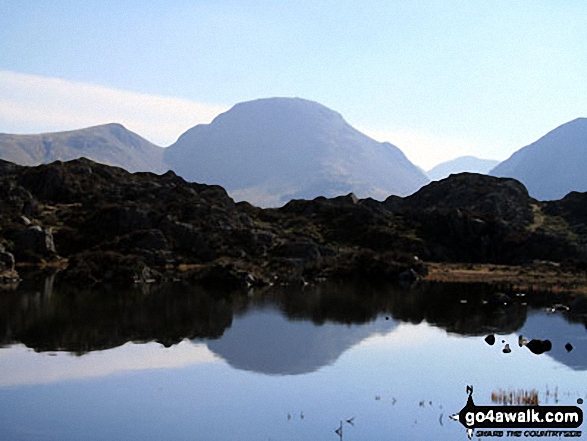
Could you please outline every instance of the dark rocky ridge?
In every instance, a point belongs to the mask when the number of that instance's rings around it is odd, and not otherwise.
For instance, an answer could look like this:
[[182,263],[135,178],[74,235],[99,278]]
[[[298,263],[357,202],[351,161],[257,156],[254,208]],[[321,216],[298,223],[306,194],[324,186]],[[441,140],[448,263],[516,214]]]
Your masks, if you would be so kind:
[[464,173],[430,184],[407,198],[391,197],[384,202],[357,198],[352,194],[329,199],[295,200],[278,209],[261,209],[244,202],[235,204],[222,187],[190,183],[174,174],[132,173],[83,159],[30,167],[0,161],[0,243],[4,249],[0,255],[5,278],[12,268],[11,255],[17,262],[50,262],[68,259],[68,266],[61,276],[71,281],[124,283],[172,278],[190,278],[201,282],[235,286],[332,278],[354,278],[411,281],[426,272],[422,260],[460,262],[523,263],[537,259],[558,261],[587,259],[583,194],[574,194],[558,202],[542,203],[530,198],[522,185],[514,180]]

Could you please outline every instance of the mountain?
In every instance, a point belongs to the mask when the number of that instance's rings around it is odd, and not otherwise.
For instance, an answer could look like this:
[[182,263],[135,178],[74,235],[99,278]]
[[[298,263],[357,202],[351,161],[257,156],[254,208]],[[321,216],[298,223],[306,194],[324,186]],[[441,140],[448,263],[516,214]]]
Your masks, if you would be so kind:
[[288,320],[276,309],[266,308],[235,317],[231,326],[220,339],[208,341],[207,346],[211,351],[225,360],[234,368],[272,375],[293,375],[314,372],[324,366],[333,364],[344,352],[369,337],[375,335],[383,335],[391,331],[397,326],[396,322],[377,321],[359,325],[352,325],[336,323],[326,323],[318,325],[305,320]]
[[71,131],[30,135],[0,134],[0,158],[17,164],[32,166],[59,160],[64,161],[85,157],[97,162],[109,165],[118,166],[132,172],[139,171],[148,171],[160,173],[167,170],[163,161],[163,155],[164,149],[153,144],[119,124],[107,124]]
[[535,142],[515,152],[511,157],[494,168],[490,173],[495,176],[504,177],[512,177],[522,182],[528,189],[531,196],[540,200],[550,200],[559,199],[572,191],[587,191],[587,139],[587,118],[578,118],[556,128]]
[[341,115],[317,103],[297,98],[268,98],[238,104],[208,124],[196,126],[181,135],[177,142],[165,150],[165,160],[173,170],[187,180],[222,185],[233,198],[264,206],[279,206],[292,199],[309,199],[319,196],[331,197],[354,192],[357,196],[383,199],[391,194],[408,195],[429,181],[426,176],[412,164],[398,148],[388,143],[379,143],[351,127]]
[[489,173],[493,168],[499,164],[498,160],[483,159],[472,156],[462,156],[439,164],[426,172],[428,176],[431,180],[440,180],[445,178],[452,174],[464,172],[470,172],[484,174]]

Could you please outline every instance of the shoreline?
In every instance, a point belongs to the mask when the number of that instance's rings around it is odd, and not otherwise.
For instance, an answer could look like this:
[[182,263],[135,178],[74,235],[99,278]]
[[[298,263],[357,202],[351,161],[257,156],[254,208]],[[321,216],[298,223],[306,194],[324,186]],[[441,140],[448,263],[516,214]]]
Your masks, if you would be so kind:
[[[425,268],[424,276],[408,281],[410,283],[418,281],[424,282],[470,284],[485,284],[494,285],[510,291],[533,292],[570,293],[587,295],[587,274],[580,271],[574,271],[562,267],[560,263],[550,262],[537,262],[529,264],[511,265],[480,263],[458,263],[422,262]],[[207,265],[188,265],[182,264],[172,269],[167,267],[168,276],[158,281],[162,282],[190,280],[189,274],[195,270],[202,270]],[[37,264],[25,263],[17,264],[16,268],[27,271],[51,272],[56,273],[65,269],[67,260],[62,259],[56,264]],[[23,280],[15,271],[11,278],[7,277],[1,285],[13,287]],[[310,283],[317,284],[327,280],[336,281],[337,277],[309,280]],[[235,275],[228,272],[226,283],[235,283],[230,277]],[[221,278],[215,280],[217,284],[222,285]],[[135,282],[139,284],[155,282],[154,280],[147,282]],[[397,280],[388,280],[394,283],[403,283]]]
[[562,268],[560,264],[551,262],[542,262],[533,264],[511,265],[504,265],[481,263],[427,263],[428,274],[423,278],[423,281],[453,283],[486,283],[496,285],[507,285],[510,289],[520,291],[567,292],[587,295],[587,277],[585,273],[569,271]]

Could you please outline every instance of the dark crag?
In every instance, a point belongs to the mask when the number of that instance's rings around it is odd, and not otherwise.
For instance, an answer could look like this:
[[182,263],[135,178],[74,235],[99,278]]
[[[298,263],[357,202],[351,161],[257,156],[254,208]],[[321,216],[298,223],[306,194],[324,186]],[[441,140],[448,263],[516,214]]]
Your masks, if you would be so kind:
[[240,286],[330,278],[352,278],[410,282],[425,274],[424,260],[451,262],[483,262],[513,264],[542,260],[582,262],[586,256],[583,204],[573,203],[581,194],[556,202],[542,203],[531,198],[518,181],[464,173],[430,184],[406,199],[392,196],[384,202],[357,199],[353,194],[329,199],[295,200],[278,209],[259,209],[245,202],[235,204],[222,187],[187,182],[170,171],[162,175],[129,172],[83,159],[30,167],[0,161],[0,269],[6,277],[12,273],[12,255],[18,264],[61,262],[66,268],[60,277],[82,283],[105,282],[121,284],[162,279],[187,278],[210,284]]
[[[0,165],[0,189],[2,198],[1,237],[5,247],[21,262],[50,262],[62,257],[70,261],[62,276],[70,281],[124,283],[169,277],[189,277],[203,282],[235,285],[265,283],[278,279],[286,281],[318,276],[334,269],[340,260],[347,269],[364,255],[381,267],[385,277],[397,278],[400,273],[413,266],[418,267],[412,257],[389,250],[371,258],[373,247],[360,245],[361,239],[351,235],[337,235],[350,211],[343,208],[332,212],[332,222],[320,226],[316,220],[288,212],[288,208],[277,210],[260,210],[245,203],[235,204],[221,187],[189,183],[171,172],[160,175],[149,173],[129,173],[119,168],[98,164],[83,158],[65,163],[60,162],[34,167],[23,167],[4,162]],[[384,212],[372,221],[376,227],[394,226],[392,213]],[[352,206],[350,216],[369,214],[373,209]],[[328,204],[344,206],[345,202],[333,202]],[[41,239],[28,240],[33,233]],[[370,271],[361,263],[361,271]]]

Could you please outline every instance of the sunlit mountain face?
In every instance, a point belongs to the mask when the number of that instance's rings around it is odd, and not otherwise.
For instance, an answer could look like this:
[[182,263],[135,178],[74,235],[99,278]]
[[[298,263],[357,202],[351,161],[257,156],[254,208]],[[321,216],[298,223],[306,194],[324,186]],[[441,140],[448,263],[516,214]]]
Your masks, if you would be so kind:
[[402,195],[410,194],[428,182],[428,178],[394,145],[375,141],[350,126],[341,115],[317,103],[297,98],[269,98],[237,104],[227,112],[218,116],[211,124],[196,126],[180,136],[177,142],[165,150],[165,159],[171,168],[187,180],[222,185],[235,200],[246,200],[259,206],[280,206],[292,199],[312,199],[318,196],[332,197],[353,192],[358,196],[384,199],[391,194]]

